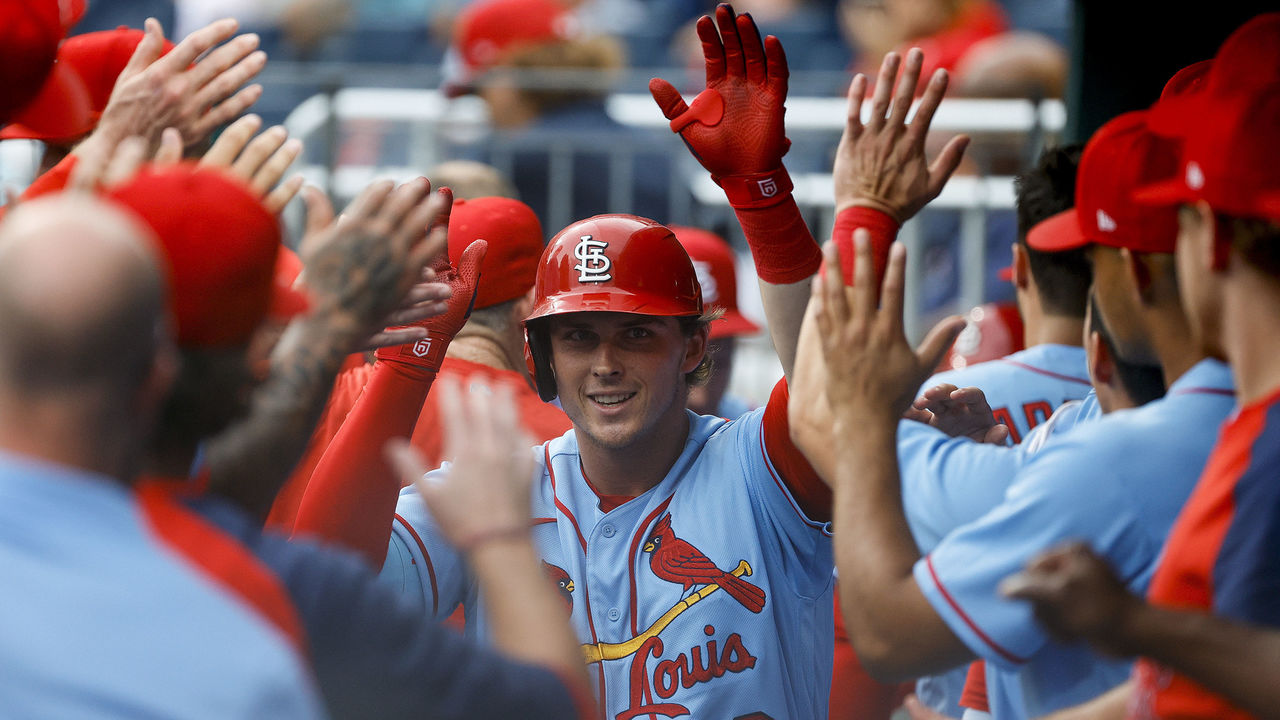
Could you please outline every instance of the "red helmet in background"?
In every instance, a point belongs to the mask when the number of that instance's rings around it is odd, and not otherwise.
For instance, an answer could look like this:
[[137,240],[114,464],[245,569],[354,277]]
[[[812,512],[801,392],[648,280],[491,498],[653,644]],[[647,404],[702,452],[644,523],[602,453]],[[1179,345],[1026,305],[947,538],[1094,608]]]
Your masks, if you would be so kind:
[[703,311],[701,292],[692,262],[671,230],[657,222],[632,215],[617,214],[596,216],[567,226],[550,241],[539,262],[532,311],[525,321],[526,355],[537,390],[545,402],[557,396],[551,365],[545,323],[535,321],[555,315],[580,312],[612,312],[669,317],[698,317]]
[[987,303],[974,307],[965,315],[966,325],[934,372],[959,369],[982,362],[998,359],[1023,349],[1023,324],[1015,302]]

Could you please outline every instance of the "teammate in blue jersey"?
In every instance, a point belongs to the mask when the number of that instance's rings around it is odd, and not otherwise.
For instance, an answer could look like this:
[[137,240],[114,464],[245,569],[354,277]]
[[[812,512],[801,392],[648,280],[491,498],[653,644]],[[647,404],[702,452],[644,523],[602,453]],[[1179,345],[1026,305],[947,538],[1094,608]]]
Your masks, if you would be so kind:
[[[145,499],[133,487],[149,433],[175,372],[176,359],[169,333],[161,269],[144,228],[118,209],[88,198],[61,197],[30,201],[9,213],[0,229],[0,549],[0,711],[7,717],[133,718],[305,718],[325,716],[300,647],[262,613],[265,596],[244,595],[259,568],[248,553],[237,553],[231,540],[174,504]],[[217,553],[218,564],[244,582],[229,586],[201,561]]]
[[[1116,412],[1055,439],[1024,464],[999,507],[950,534],[924,558],[914,544],[903,513],[893,440],[906,399],[959,326],[952,319],[927,336],[919,355],[909,347],[901,330],[902,252],[894,253],[878,310],[876,295],[829,284],[815,292],[814,325],[801,349],[825,356],[825,364],[799,363],[796,409],[825,396],[832,408],[834,427],[828,434],[809,433],[812,425],[796,422],[797,440],[835,489],[836,521],[841,530],[836,559],[845,584],[843,610],[853,643],[868,666],[884,674],[908,676],[951,668],[978,656],[986,660],[988,697],[996,717],[1032,717],[1087,699],[1124,680],[1128,666],[1080,648],[1052,643],[1025,607],[1001,601],[995,586],[1039,551],[1065,538],[1087,537],[1120,568],[1133,587],[1141,589],[1148,580],[1172,520],[1193,486],[1213,441],[1203,427],[1219,424],[1233,405],[1230,374],[1220,362],[1203,360],[1180,304],[1171,252],[1175,236],[1173,215],[1138,208],[1128,194],[1146,178],[1168,175],[1175,150],[1147,130],[1144,113],[1129,113],[1109,122],[1092,138],[1082,158],[1075,208],[1040,226],[1067,244],[1074,228],[1075,245],[1089,244],[1098,305],[1122,357],[1159,362],[1171,384],[1167,396],[1137,409]],[[862,245],[858,264],[869,264]]]

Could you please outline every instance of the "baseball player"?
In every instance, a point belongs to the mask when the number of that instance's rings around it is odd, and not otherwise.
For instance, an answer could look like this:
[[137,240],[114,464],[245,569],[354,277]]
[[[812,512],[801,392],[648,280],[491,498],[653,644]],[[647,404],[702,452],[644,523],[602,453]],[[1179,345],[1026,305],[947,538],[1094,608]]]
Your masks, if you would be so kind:
[[[831,564],[827,492],[797,456],[786,429],[787,384],[779,382],[767,406],[731,421],[686,411],[687,388],[706,372],[705,349],[709,331],[694,267],[668,228],[634,216],[605,215],[575,223],[558,234],[542,257],[526,334],[535,382],[544,400],[557,397],[574,424],[573,431],[534,449],[533,519],[539,552],[567,599],[605,717],[821,717],[826,713],[831,649]],[[651,83],[656,100],[729,195],[752,250],[778,352],[788,370],[805,301],[799,297],[818,264],[816,247],[799,217],[781,161],[785,62],[775,38],[761,40],[753,22],[723,5],[697,28],[707,54],[708,88],[689,105],[664,81]],[[326,455],[300,510],[299,523],[349,543],[383,568],[383,578],[439,617],[461,602],[482,611],[467,616],[476,632],[490,632],[482,597],[416,493],[407,489],[395,504],[394,485],[369,469],[370,451],[397,430],[384,421],[414,386],[391,367],[376,373],[355,411]],[[924,161],[922,137],[946,85],[940,78],[930,84],[917,121],[904,131],[905,105],[888,115],[893,78],[877,89],[873,120],[843,147],[840,185],[843,222],[886,229],[879,239],[886,249],[899,223],[937,194],[959,160],[964,141],[953,143],[932,169]],[[914,55],[897,93],[912,98],[921,60]],[[878,167],[875,179],[866,176],[876,157],[894,147],[903,163]],[[477,543],[503,542],[505,533],[475,539]],[[878,187],[878,195],[860,195],[850,188]],[[448,475],[448,464],[429,477]]]
[[[1280,72],[1280,13],[1268,13],[1246,23],[1228,38],[1215,58],[1203,88],[1176,105],[1158,104],[1152,112],[1165,115],[1168,129],[1184,140],[1180,161],[1170,178],[1137,191],[1137,201],[1167,207],[1178,204],[1180,288],[1200,343],[1230,360],[1236,373],[1240,407],[1222,427],[1217,444],[1199,482],[1174,525],[1148,593],[1149,608],[1130,598],[1119,603],[1135,606],[1133,622],[1115,624],[1104,638],[1092,624],[1077,619],[1048,593],[1040,578],[1074,570],[1078,548],[1038,561],[1006,588],[1013,595],[1039,599],[1037,614],[1070,635],[1084,637],[1123,654],[1141,654],[1129,692],[1111,699],[1111,716],[1119,717],[1127,703],[1129,717],[1243,718],[1271,712],[1244,678],[1258,674],[1258,664],[1232,667],[1220,659],[1212,670],[1190,650],[1210,661],[1216,654],[1198,643],[1219,641],[1214,629],[1170,613],[1165,608],[1214,613],[1234,621],[1273,628],[1279,623],[1273,593],[1280,576],[1273,545],[1277,517],[1275,434],[1276,382],[1270,351],[1276,292],[1275,248],[1280,236],[1280,176],[1273,160],[1280,135]],[[1125,598],[1115,581],[1099,588],[1110,599]],[[1230,701],[1195,682],[1229,694]]]
[[[865,663],[883,673],[908,676],[951,668],[978,656],[987,661],[988,698],[996,717],[1033,717],[1091,698],[1123,681],[1128,664],[1100,657],[1079,646],[1053,644],[1026,609],[999,600],[995,585],[1038,551],[1069,537],[1090,537],[1136,588],[1146,587],[1175,514],[1187,496],[1210,449],[1202,427],[1222,422],[1234,403],[1229,370],[1198,352],[1178,299],[1171,250],[1176,232],[1172,214],[1135,207],[1128,194],[1148,179],[1167,175],[1174,161],[1173,149],[1146,129],[1145,113],[1128,113],[1108,123],[1091,139],[1081,160],[1076,207],[1047,222],[1078,225],[1082,244],[1090,243],[1098,303],[1124,357],[1158,359],[1172,381],[1167,397],[1130,411],[1110,414],[1049,443],[1020,469],[1000,506],[946,536],[928,555],[921,557],[904,518],[893,446],[899,410],[959,327],[954,320],[943,323],[926,339],[918,356],[907,344],[900,328],[902,253],[895,254],[880,304],[859,280],[851,293],[834,282],[817,292],[815,344],[820,342],[827,359],[823,379],[797,381],[797,398],[824,387],[835,418],[837,464],[829,465],[822,451],[810,455],[817,469],[833,480],[841,538],[837,554],[844,589],[842,606],[853,643]],[[798,436],[806,450],[828,448],[831,437]],[[859,248],[859,264],[872,264],[865,244]]]

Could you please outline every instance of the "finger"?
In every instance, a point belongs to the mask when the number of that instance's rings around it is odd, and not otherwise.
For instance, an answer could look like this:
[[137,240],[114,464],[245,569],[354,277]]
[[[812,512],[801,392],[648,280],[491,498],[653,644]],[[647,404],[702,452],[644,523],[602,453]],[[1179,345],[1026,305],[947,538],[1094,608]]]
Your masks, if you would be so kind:
[[668,120],[673,120],[687,111],[688,107],[678,90],[668,82],[659,78],[651,78],[649,85],[650,93],[664,115]]
[[123,183],[135,175],[145,159],[147,151],[147,142],[141,138],[136,136],[127,138],[120,143],[105,170],[102,179],[102,186],[109,187]]
[[[406,216],[423,201],[424,197],[430,192],[430,183],[425,177],[418,177],[400,185],[394,190],[383,205],[378,214],[380,220],[393,230],[393,234],[401,234],[401,224]],[[415,239],[425,232],[428,225],[424,223],[412,229],[417,232]]]
[[912,120],[907,131],[907,139],[918,147],[922,148],[934,115],[944,96],[948,83],[948,76],[945,69],[938,69],[930,79]]
[[905,125],[907,115],[913,102],[916,88],[923,63],[923,52],[918,48],[912,48],[907,54],[902,74],[897,86],[889,123],[892,128],[899,129]]
[[[831,321],[830,314],[826,306],[825,299],[826,286],[829,281],[824,269],[813,277],[811,283],[811,293],[807,313],[812,313],[818,329],[818,336],[823,339],[831,337]],[[822,352],[826,352],[825,343],[821,345]],[[824,255],[827,249],[824,245]]]
[[282,126],[275,126],[253,138],[234,161],[231,166],[232,172],[254,188],[256,194],[261,195],[265,188],[255,187],[254,180],[255,176],[273,154],[282,147],[287,139],[287,132]]
[[271,214],[279,214],[297,195],[305,183],[305,178],[300,175],[295,175],[271,191],[262,202]]
[[176,128],[170,127],[162,131],[159,146],[152,160],[153,164],[157,166],[170,166],[182,161],[184,147],[181,134]]
[[258,35],[250,32],[236,37],[209,52],[189,67],[183,67],[193,90],[201,89],[254,52],[258,50],[260,42]]
[[429,257],[443,256],[443,267],[448,268],[447,241],[447,226],[437,223],[436,219],[445,212],[448,204],[451,200],[451,194],[434,194],[428,196],[424,202],[420,200],[404,218],[397,230],[395,241],[398,245],[407,249],[416,243],[419,247],[424,244],[437,245]]
[[890,52],[885,57],[879,70],[873,95],[869,127],[876,131],[883,127],[890,102],[891,95],[900,62],[900,58],[896,52]]
[[928,185],[931,199],[940,194],[946,183],[962,161],[964,152],[971,139],[966,135],[958,135],[947,143],[940,154],[929,167]]
[[376,333],[370,337],[360,349],[364,351],[370,351],[388,347],[395,347],[416,342],[427,338],[429,334],[426,328],[419,326],[389,329]]
[[265,67],[267,56],[265,52],[256,51],[239,60],[234,66],[221,71],[195,93],[191,105],[200,109],[209,108],[232,96],[241,86],[248,82]]
[[741,39],[738,34],[734,11],[730,5],[722,2],[715,10],[716,25],[719,31],[724,50],[725,66],[725,77],[745,77],[746,71]]
[[447,258],[447,231],[443,228],[435,228],[427,234],[426,239],[412,248],[405,265],[410,277],[414,277],[436,257],[443,255]]
[[319,188],[313,185],[307,185],[302,192],[303,198],[306,205],[306,218],[304,235],[311,235],[327,228],[333,222],[334,212],[329,196]]
[[144,24],[144,37],[135,48],[129,60],[117,78],[116,85],[136,75],[141,72],[162,56],[164,41],[163,30],[159,21],[154,18],[148,18]]
[[937,367],[938,363],[963,329],[965,323],[963,318],[959,316],[954,316],[943,320],[933,327],[922,342],[916,352],[917,357],[922,367],[929,369]]
[[[906,255],[905,244],[895,241],[891,246],[883,280],[881,284],[879,303],[881,317],[887,324],[887,328],[894,333],[902,332],[905,288],[905,275]],[[870,249],[870,237],[867,233],[867,263],[874,265]],[[859,255],[859,262],[863,257]],[[875,285],[875,278],[871,283]]]
[[343,215],[352,222],[375,216],[395,187],[394,183],[388,179],[371,182],[344,210]]
[[1047,577],[1034,571],[1025,570],[1009,576],[1000,581],[997,587],[997,592],[1005,598],[1035,601],[1048,601],[1054,593]]
[[827,264],[827,274],[824,278],[823,306],[830,319],[830,325],[829,329],[831,336],[842,331],[844,325],[849,322],[850,312],[848,298],[840,273],[835,269],[841,267],[840,248],[834,241],[828,240],[824,252]]
[[231,37],[239,25],[234,19],[226,18],[214,22],[194,31],[181,40],[171,51],[159,59],[167,73],[175,75],[182,72],[209,49]]
[[398,310],[392,313],[387,320],[388,325],[407,325],[423,321],[442,314],[448,310],[448,302],[435,300],[416,304],[414,306]]
[[1007,443],[1009,436],[1009,428],[1002,423],[997,423],[988,430],[982,440],[984,444],[1003,445]]
[[861,117],[861,109],[865,96],[867,83],[866,76],[858,72],[851,81],[847,94],[846,123],[844,131],[846,137],[852,140],[860,136],[863,128]]
[[445,206],[432,221],[432,226],[438,226],[448,228],[454,198],[452,189],[448,187],[441,187],[436,190],[436,195],[440,197]]
[[407,308],[424,303],[448,299],[453,291],[450,285],[444,282],[422,282],[412,286],[405,296],[403,306]]
[[253,84],[241,90],[230,98],[216,105],[205,112],[187,131],[192,136],[186,139],[189,145],[197,143],[210,135],[213,130],[239,116],[255,103],[262,96],[263,90],[262,86],[258,84]]
[[405,438],[391,438],[384,447],[384,454],[391,465],[401,479],[403,485],[413,484],[420,480],[426,473],[426,463],[420,453]]
[[705,64],[706,82],[708,86],[723,79],[726,73],[726,63],[723,46],[713,20],[708,16],[703,16],[696,22],[696,31],[702,46]]
[[287,140],[275,150],[257,170],[253,175],[250,181],[251,188],[259,195],[265,194],[279,183],[302,151],[302,142],[294,138]]
[[789,75],[788,65],[781,41],[773,35],[765,36],[764,43],[768,79],[768,83],[776,89],[781,91],[782,96],[786,94]]
[[869,327],[876,314],[879,303],[877,296],[879,285],[875,276],[874,262],[872,256],[870,236],[865,228],[856,229],[853,236],[855,257],[854,274],[854,283],[851,289],[854,299],[852,312],[865,327]]
[[915,421],[924,424],[930,424],[934,416],[933,413],[927,410],[911,406],[903,414],[904,419]]
[[[491,410],[492,429],[495,433],[495,439],[502,445],[498,446],[505,452],[518,451],[522,446],[515,444],[520,442],[522,434],[517,413],[515,407],[515,401],[511,386],[506,384],[499,384],[494,387],[493,397],[487,402]],[[523,447],[528,448],[528,444]]]
[[498,451],[501,440],[496,431],[495,422],[495,393],[488,383],[478,380],[469,383],[464,394],[464,400],[467,405],[467,437],[469,442],[487,451]]
[[768,78],[766,66],[766,52],[757,26],[750,14],[741,14],[735,20],[736,30],[740,40],[746,77],[749,82],[755,84],[764,84]]
[[201,159],[200,164],[209,166],[222,167],[231,167],[234,162],[253,138],[261,125],[261,117],[251,114],[240,118],[226,128]]

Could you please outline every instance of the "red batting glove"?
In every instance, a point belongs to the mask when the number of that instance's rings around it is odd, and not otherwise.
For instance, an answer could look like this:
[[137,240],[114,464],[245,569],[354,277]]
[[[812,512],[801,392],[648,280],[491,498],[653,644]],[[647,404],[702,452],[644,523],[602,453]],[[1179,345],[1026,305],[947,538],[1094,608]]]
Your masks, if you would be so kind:
[[477,239],[465,249],[455,268],[449,264],[446,254],[431,267],[435,271],[437,280],[448,284],[453,289],[445,312],[414,324],[427,330],[428,337],[409,344],[378,349],[375,354],[379,361],[406,363],[423,367],[433,372],[438,371],[443,361],[448,345],[465,323],[473,308],[478,284],[480,266],[487,249],[487,241]]
[[717,6],[715,22],[707,15],[698,20],[697,31],[703,47],[706,70],[706,87],[688,106],[673,85],[657,77],[651,80],[648,88],[673,129],[722,188],[735,208],[768,207],[787,199],[793,186],[781,162],[790,145],[784,133],[784,105],[788,84],[788,69],[782,46],[776,37],[767,36],[762,43],[757,27],[749,15],[736,15],[727,3]]

